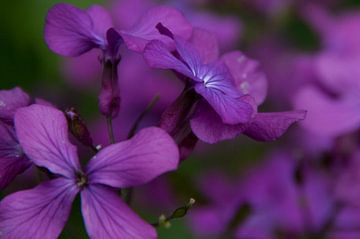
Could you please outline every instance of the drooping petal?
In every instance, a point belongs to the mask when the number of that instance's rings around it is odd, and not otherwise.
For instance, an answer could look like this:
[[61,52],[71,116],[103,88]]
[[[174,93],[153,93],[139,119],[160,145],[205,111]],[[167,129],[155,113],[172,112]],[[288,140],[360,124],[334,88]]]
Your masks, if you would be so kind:
[[12,121],[16,110],[21,107],[24,107],[30,104],[30,98],[21,88],[17,87],[14,88],[9,90],[0,90],[0,119],[6,120],[10,120]]
[[55,108],[35,104],[28,107],[19,109],[15,116],[15,127],[20,144],[26,154],[34,164],[48,169],[52,172],[58,174],[71,178],[76,171],[80,169],[76,147],[69,142],[68,135],[68,128],[66,119],[63,113]]
[[32,189],[18,192],[5,197],[0,203],[0,237],[4,239],[27,238],[42,239],[50,239],[57,238],[61,232],[69,216],[72,203],[78,191],[75,185],[70,180],[61,178],[46,182]]
[[248,58],[242,53],[239,51],[235,51],[226,54],[222,56],[221,60],[225,63],[229,70],[235,82],[236,87],[244,94],[250,94],[255,100],[258,106],[264,101],[267,91],[267,81],[266,76],[262,72],[258,70],[258,62]]
[[24,171],[31,165],[29,160],[25,157],[19,144],[16,139],[15,132],[12,126],[7,125],[0,122],[0,190],[6,187],[16,176]]
[[243,96],[234,97],[233,95],[229,95],[223,92],[230,91],[230,86],[227,86],[224,81],[218,81],[210,87],[203,84],[202,83],[196,84],[195,88],[196,92],[203,96],[212,107],[222,119],[223,123],[230,124],[246,123],[250,120],[254,113],[253,106],[246,101]]
[[238,124],[234,125],[224,124],[220,116],[205,102],[201,102],[198,106],[196,111],[190,122],[192,130],[197,137],[203,141],[207,143],[216,143],[220,141],[225,140],[232,139],[239,135],[245,130],[246,126],[245,124]]
[[156,27],[157,24],[160,23],[168,29],[175,35],[179,35],[186,39],[188,39],[191,35],[192,28],[189,22],[185,18],[182,13],[175,9],[170,7],[164,6],[160,6],[152,8],[141,18],[138,23],[128,30],[122,32],[122,36],[128,48],[135,51],[141,52],[145,49],[146,44],[152,40],[159,40],[164,43],[168,46],[173,45],[173,40],[166,36],[160,34]]
[[103,45],[103,39],[99,36],[96,35],[93,29],[94,25],[90,15],[85,11],[66,3],[60,3],[53,6],[48,12],[45,22],[45,27],[44,31],[45,37],[45,41],[50,49],[58,54],[66,56],[78,56],[86,52],[99,45]]
[[284,134],[291,125],[299,121],[304,120],[306,115],[306,111],[302,110],[296,111],[281,112],[269,113],[260,113],[256,114],[249,124],[244,132],[246,135],[256,140],[263,141],[271,141],[277,139]]
[[149,42],[146,47],[143,54],[146,61],[151,67],[163,69],[172,69],[184,75],[192,78],[193,74],[187,65],[178,59],[171,53],[169,49],[165,44],[160,41],[156,40]]
[[116,239],[121,238],[125,239],[129,238],[134,239],[152,239],[156,238],[156,232],[154,228],[143,220],[130,209],[119,197],[115,192],[105,186],[97,185],[92,185],[92,186],[85,188],[81,193],[82,212],[88,234],[91,239]]
[[360,118],[359,110],[360,104],[358,97],[344,98],[335,99],[321,92],[319,89],[310,86],[302,89],[295,97],[295,104],[298,109],[302,108],[307,110],[307,118],[302,122],[302,126],[314,133],[330,137],[335,137],[359,128]]
[[111,145],[101,150],[97,155],[93,157],[89,163],[87,172],[89,176],[90,183],[100,183],[115,187],[121,188],[140,185],[145,183],[166,172],[176,169],[179,159],[179,154],[177,146],[173,140],[164,130],[154,127],[150,127],[142,130],[131,139],[126,141]]

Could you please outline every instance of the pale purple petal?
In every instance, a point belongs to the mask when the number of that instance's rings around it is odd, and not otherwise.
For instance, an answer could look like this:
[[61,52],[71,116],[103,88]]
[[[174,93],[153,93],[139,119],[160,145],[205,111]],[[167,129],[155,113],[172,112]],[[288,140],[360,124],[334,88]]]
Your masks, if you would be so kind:
[[87,232],[90,238],[95,239],[116,239],[121,238],[128,239],[126,238],[139,239],[156,239],[156,232],[154,228],[143,220],[130,209],[119,197],[114,191],[104,186],[99,185],[95,185],[85,188],[81,193],[82,212],[86,227]]
[[78,191],[78,190],[70,180],[64,179],[57,179],[43,183],[33,189],[22,191],[9,195],[0,202],[0,237],[4,239],[27,238],[36,238],[51,239],[56,238],[60,235],[61,231],[65,225],[70,213],[72,203]]
[[292,124],[305,119],[306,111],[299,110],[297,111],[280,112],[270,113],[260,113],[256,114],[254,118],[253,118],[244,132],[246,135],[256,140],[263,141],[270,141],[275,140],[282,136]]
[[30,161],[25,157],[19,144],[17,141],[15,133],[13,127],[6,124],[2,124],[0,121],[0,191],[4,188],[19,174],[26,170],[30,165]]
[[299,91],[295,98],[295,102],[296,108],[300,109],[302,108],[307,110],[307,118],[302,122],[302,126],[316,134],[323,135],[330,137],[335,137],[341,134],[347,133],[359,128],[360,118],[359,110],[360,102],[358,97],[340,98],[333,98],[320,91],[322,90],[308,86]]
[[131,139],[107,147],[101,150],[97,155],[93,157],[89,163],[87,172],[89,176],[90,183],[99,183],[121,188],[140,185],[148,182],[160,175],[166,172],[171,171],[177,168],[179,159],[179,154],[177,146],[173,140],[164,130],[154,127],[150,127],[142,130]]
[[181,61],[174,56],[166,45],[160,41],[156,40],[149,42],[146,47],[143,54],[146,61],[151,67],[163,69],[172,69],[180,73],[189,77],[193,77],[193,75],[189,68]]
[[104,39],[106,38],[106,33],[108,29],[112,28],[113,25],[112,20],[110,15],[107,11],[106,9],[99,5],[91,5],[86,11],[91,18],[93,23],[93,32],[97,35]]
[[196,111],[190,122],[192,130],[197,137],[201,140],[208,143],[216,143],[223,140],[233,139],[244,131],[246,127],[244,124],[238,124],[234,125],[224,124],[222,120],[218,114],[205,102],[201,102],[198,106]]
[[217,39],[216,35],[203,29],[199,28],[194,28],[193,31],[190,41],[200,55],[202,62],[206,64],[207,63],[213,62],[218,59],[219,55],[219,48]]
[[146,45],[149,41],[157,39],[169,46],[174,44],[172,42],[173,40],[166,36],[160,34],[156,26],[159,22],[168,29],[175,35],[179,35],[186,39],[191,36],[192,28],[189,22],[185,18],[182,13],[175,9],[170,7],[164,6],[159,6],[151,9],[140,19],[138,23],[128,30],[122,32],[122,36],[124,39],[125,43],[129,49],[140,52],[143,51]]
[[196,84],[195,88],[196,92],[203,96],[221,118],[224,123],[231,124],[235,124],[248,122],[251,118],[254,112],[251,104],[250,104],[239,95],[237,98],[232,95],[227,95],[225,91],[230,91],[231,88],[225,84],[225,81],[217,81],[222,85],[218,85],[209,87],[203,84]]
[[8,90],[0,90],[0,119],[9,120],[13,120],[14,115],[16,110],[21,107],[24,107],[30,104],[30,97],[20,88],[19,87],[15,87],[15,88]]
[[89,14],[85,11],[66,3],[60,3],[53,6],[48,12],[46,17],[44,33],[45,35],[45,40],[49,48],[53,51],[61,55],[68,56],[78,56],[92,49],[93,48],[103,44],[99,36],[96,36],[93,31],[94,24]]
[[266,96],[267,90],[267,80],[265,74],[258,69],[258,62],[248,58],[242,53],[239,51],[235,51],[226,54],[222,56],[222,61],[225,63],[234,79],[236,87],[244,94],[250,94],[255,100],[258,106],[263,102]]
[[18,110],[15,116],[15,127],[19,141],[25,153],[34,164],[48,169],[54,173],[60,174],[69,178],[73,177],[74,173],[80,169],[76,147],[69,142],[68,135],[68,128],[66,119],[63,113],[55,108],[34,104],[34,105],[24,108]]

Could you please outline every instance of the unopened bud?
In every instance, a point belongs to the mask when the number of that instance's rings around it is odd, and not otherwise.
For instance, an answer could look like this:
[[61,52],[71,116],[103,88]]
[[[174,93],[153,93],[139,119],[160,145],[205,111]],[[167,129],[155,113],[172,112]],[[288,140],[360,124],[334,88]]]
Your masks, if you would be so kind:
[[65,115],[68,121],[69,129],[72,134],[78,141],[87,146],[93,147],[92,146],[92,139],[86,125],[77,111],[72,107],[69,108],[65,110]]

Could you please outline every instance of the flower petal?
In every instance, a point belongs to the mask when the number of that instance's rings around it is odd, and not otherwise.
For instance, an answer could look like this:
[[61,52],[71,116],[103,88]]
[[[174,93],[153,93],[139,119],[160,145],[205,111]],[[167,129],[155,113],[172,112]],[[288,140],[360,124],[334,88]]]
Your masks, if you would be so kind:
[[88,234],[91,239],[101,239],[106,238],[111,239],[124,238],[141,239],[145,238],[149,239],[156,238],[156,232],[154,228],[139,217],[123,202],[115,192],[104,186],[99,185],[95,185],[84,189],[81,193],[82,212]]
[[34,104],[34,105],[24,108],[18,110],[15,116],[15,127],[19,141],[25,153],[33,163],[39,166],[44,167],[55,173],[71,178],[74,174],[74,172],[80,169],[76,147],[69,142],[68,135],[68,128],[66,119],[63,113],[55,108]]
[[30,98],[21,88],[17,87],[14,88],[9,90],[0,90],[0,119],[3,119],[7,121],[12,121],[16,110],[21,107],[24,107],[30,104]]
[[173,44],[173,40],[166,36],[160,34],[156,27],[157,24],[160,23],[168,29],[175,35],[179,35],[186,39],[191,36],[192,28],[189,22],[185,18],[182,13],[175,9],[170,7],[164,6],[160,6],[152,8],[140,19],[138,23],[128,30],[122,32],[122,36],[128,48],[135,51],[142,52],[149,41],[157,39],[169,46]]
[[296,111],[281,112],[269,113],[260,113],[256,114],[244,132],[246,135],[256,140],[263,141],[270,141],[275,140],[282,136],[291,125],[301,120],[304,120],[306,115],[306,111],[302,110]]
[[48,12],[46,19],[44,32],[45,34],[45,41],[50,49],[58,54],[66,56],[78,56],[90,50],[100,44],[101,44],[101,36],[96,36],[93,31],[94,24],[89,14],[85,11],[66,3],[60,3],[53,6]]
[[266,77],[264,73],[258,70],[258,62],[248,58],[242,53],[239,51],[235,51],[226,54],[222,56],[221,60],[225,63],[234,79],[236,87],[244,94],[250,94],[255,100],[258,106],[263,102],[266,96],[267,90],[267,81]]
[[196,92],[203,96],[212,107],[222,119],[223,123],[230,124],[235,124],[248,122],[251,118],[254,112],[252,105],[247,102],[244,98],[245,97],[247,98],[247,96],[242,96],[235,97],[226,93],[230,92],[232,94],[231,90],[231,86],[229,86],[223,81],[217,81],[211,86],[207,86],[201,83],[196,84],[195,88]]
[[201,57],[202,62],[207,63],[213,62],[218,59],[219,55],[219,48],[217,39],[216,35],[206,30],[199,28],[194,28],[193,31],[190,41],[196,49],[200,55]]
[[16,139],[15,132],[12,126],[7,125],[0,122],[0,190],[6,187],[16,176],[24,171],[31,165],[29,160],[25,157],[19,144]]
[[149,42],[146,47],[143,54],[146,61],[151,67],[163,69],[172,69],[186,76],[193,78],[193,74],[185,63],[184,63],[178,59],[173,55],[165,44],[160,41],[156,40]]
[[72,203],[78,191],[71,181],[66,179],[57,179],[43,183],[33,189],[18,192],[5,197],[0,203],[0,237],[5,239],[20,238],[37,238],[52,239],[58,237],[66,222],[70,212]]
[[359,110],[360,104],[358,97],[340,98],[332,98],[325,94],[319,89],[308,86],[310,87],[305,87],[295,96],[295,104],[297,108],[303,108],[308,111],[306,120],[302,122],[302,126],[314,133],[330,137],[335,137],[345,133],[347,133],[359,128],[360,118]]
[[201,102],[198,106],[196,111],[190,122],[192,130],[197,137],[201,140],[207,143],[216,143],[223,140],[233,139],[244,131],[247,125],[242,124],[238,124],[234,125],[224,124],[222,120],[218,114],[205,102]]
[[95,33],[103,39],[107,38],[106,37],[106,32],[113,26],[112,19],[110,15],[107,11],[106,9],[99,5],[91,5],[86,11],[92,20],[93,24],[93,32]]
[[97,155],[93,157],[89,163],[87,172],[89,176],[90,183],[99,183],[121,188],[140,185],[148,182],[163,173],[176,169],[178,165],[179,157],[179,151],[174,141],[164,130],[154,127],[150,127],[142,130],[131,139],[126,141],[111,145],[101,150]]

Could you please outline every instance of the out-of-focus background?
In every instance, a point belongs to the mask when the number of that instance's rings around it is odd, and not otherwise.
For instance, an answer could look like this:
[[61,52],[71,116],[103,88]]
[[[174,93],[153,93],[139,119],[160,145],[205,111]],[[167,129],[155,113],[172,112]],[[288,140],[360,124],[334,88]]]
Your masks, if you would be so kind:
[[[357,49],[360,49],[360,0],[177,0],[167,1],[133,0],[94,1],[88,0],[66,1],[84,9],[92,4],[101,4],[110,11],[118,28],[127,27],[148,8],[157,4],[167,4],[180,9],[194,26],[202,27],[217,34],[222,54],[237,49],[259,62],[259,67],[267,76],[269,87],[266,102],[260,107],[260,111],[284,111],[299,108],[315,111],[323,109],[325,114],[334,111],[328,118],[310,115],[308,122],[293,127],[278,141],[267,143],[257,142],[243,136],[233,140],[211,145],[200,143],[191,157],[182,163],[178,171],[166,175],[134,191],[134,207],[144,217],[154,222],[161,213],[169,214],[177,207],[186,203],[191,196],[198,202],[185,218],[173,221],[170,229],[159,228],[159,238],[169,239],[200,238],[234,238],[263,239],[274,238],[319,239],[332,238],[337,239],[360,238],[360,218],[345,215],[343,221],[333,220],[331,206],[324,208],[319,205],[334,203],[326,201],[325,188],[332,187],[328,165],[338,158],[339,151],[345,150],[347,159],[356,158],[358,123],[354,121],[335,132],[321,127],[322,122],[331,120],[342,122],[356,116],[343,114],[346,107],[342,107],[343,91],[349,91],[353,87],[349,82],[360,81],[360,72],[355,71],[360,64]],[[33,97],[46,99],[62,109],[72,106],[78,110],[88,124],[97,143],[103,143],[106,138],[105,121],[98,113],[97,96],[100,86],[99,78],[101,70],[95,50],[75,59],[69,59],[56,55],[47,48],[43,36],[44,20],[48,9],[60,1],[50,0],[27,0],[23,1],[3,1],[0,12],[0,89],[8,89],[19,85]],[[181,85],[170,73],[148,69],[139,54],[127,52],[119,69],[123,106],[115,127],[118,140],[124,138],[132,122],[156,94],[160,94],[160,100],[153,113],[148,115],[142,126],[155,125],[162,110],[180,93]],[[79,199],[76,200],[70,220],[60,238],[87,238],[80,213]],[[21,189],[32,187],[36,183],[26,179],[33,173],[30,169],[5,190],[2,195]],[[336,225],[354,226],[349,234],[340,234],[334,229]],[[303,194],[294,200],[293,189],[305,184]],[[308,195],[309,215],[301,214],[304,210],[301,200]],[[334,201],[344,196],[342,191],[334,196]],[[335,175],[340,176],[349,173],[345,170]],[[351,182],[360,184],[354,177]],[[324,98],[318,91],[325,92]],[[352,80],[342,82],[346,77]],[[332,103],[327,102],[327,95]]]

